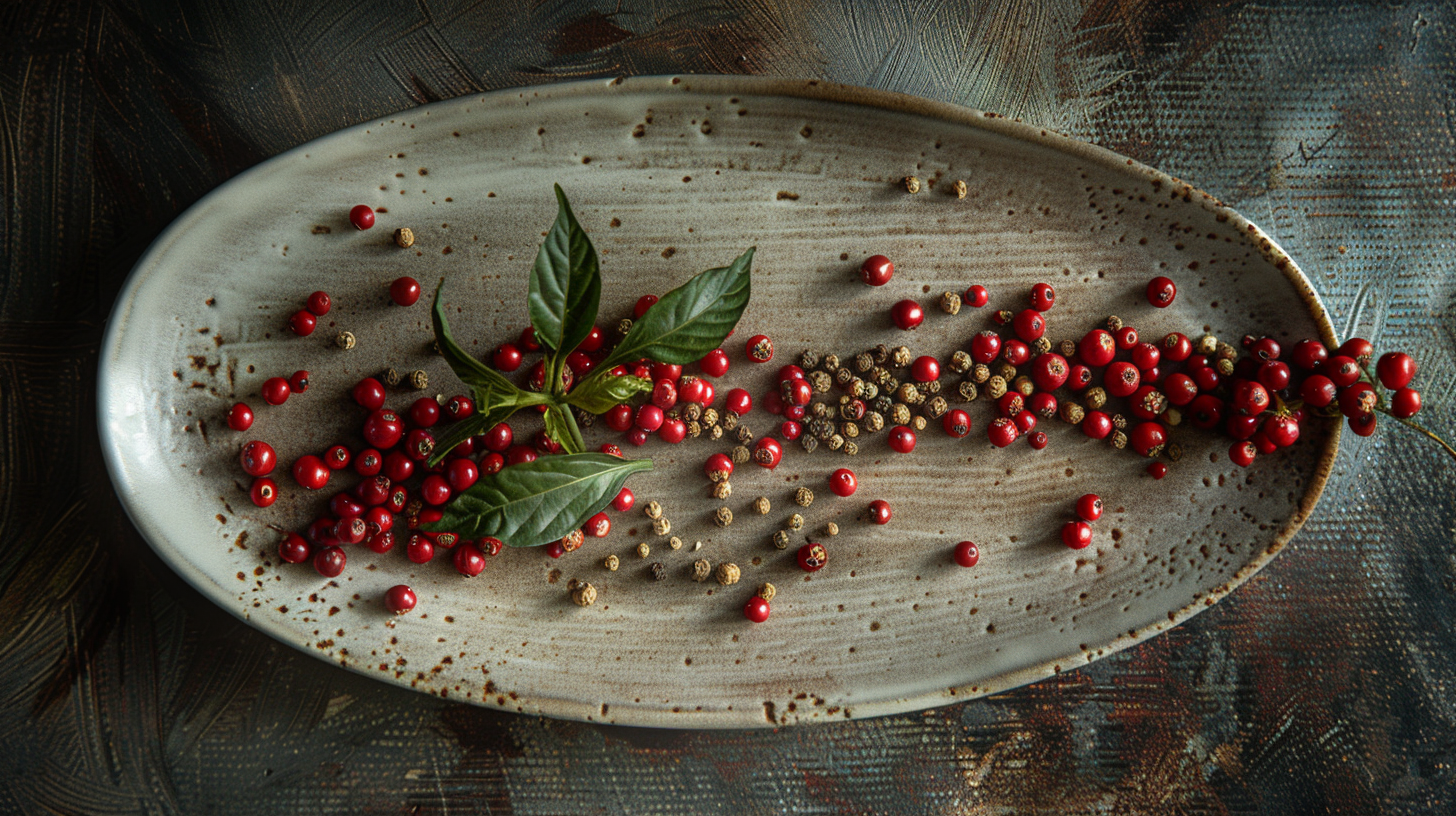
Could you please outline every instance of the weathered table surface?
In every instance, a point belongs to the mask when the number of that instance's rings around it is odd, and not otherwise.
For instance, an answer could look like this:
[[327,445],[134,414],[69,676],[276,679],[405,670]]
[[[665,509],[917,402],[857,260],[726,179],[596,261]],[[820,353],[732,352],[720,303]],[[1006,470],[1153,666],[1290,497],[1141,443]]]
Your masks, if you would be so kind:
[[602,727],[496,713],[387,687],[280,646],[201,598],[154,556],[124,517],[98,456],[94,391],[97,346],[115,295],[142,249],[183,209],[225,179],[296,144],[365,119],[464,93],[589,76],[690,72],[815,77],[926,96],[1019,117],[1122,152],[1206,189],[1266,228],[1308,271],[1341,331],[1418,354],[1429,425],[1452,434],[1456,349],[1451,253],[1456,154],[1451,125],[1456,54],[1450,7],[1428,2],[1357,10],[1312,4],[1048,2],[622,4],[330,3],[238,8],[169,2],[18,5],[0,16],[3,287],[0,292],[0,651],[10,668],[0,679],[0,812],[585,812],[1448,813],[1456,804],[1453,621],[1456,617],[1455,465],[1431,444],[1392,427],[1365,441],[1346,434],[1336,471],[1313,518],[1272,566],[1192,623],[1084,669],[984,700],[904,716],[768,732],[688,732]]

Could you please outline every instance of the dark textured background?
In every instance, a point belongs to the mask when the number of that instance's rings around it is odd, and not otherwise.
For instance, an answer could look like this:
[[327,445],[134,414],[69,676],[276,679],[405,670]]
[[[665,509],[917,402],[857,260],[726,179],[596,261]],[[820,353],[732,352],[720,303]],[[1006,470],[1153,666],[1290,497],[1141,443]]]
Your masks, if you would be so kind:
[[1430,425],[1455,434],[1456,312],[1453,302],[1456,53],[1450,4],[1369,5],[1122,0],[937,2],[824,0],[602,2],[30,2],[0,4],[0,541],[0,809],[2,813],[1078,813],[1451,813],[1456,806],[1456,541],[1456,463],[1397,427],[1347,445],[1315,517],[1272,566],[1194,622],[1077,672],[999,696],[913,715],[763,733],[629,730],[506,715],[428,698],[343,672],[255,633],[184,585],[148,548],[124,518],[98,456],[94,400],[96,349],[114,297],[141,251],[181,210],[231,175],[298,143],[374,116],[465,93],[593,75],[700,72],[809,76],[918,94],[1022,117],[1119,151],[1195,183],[1258,221],[1305,267],[1342,331],[1417,352]]

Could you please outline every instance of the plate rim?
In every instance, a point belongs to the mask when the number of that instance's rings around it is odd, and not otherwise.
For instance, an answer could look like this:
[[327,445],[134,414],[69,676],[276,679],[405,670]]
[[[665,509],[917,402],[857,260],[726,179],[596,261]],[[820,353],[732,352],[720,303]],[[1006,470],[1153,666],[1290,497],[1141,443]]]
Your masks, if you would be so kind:
[[[237,618],[276,640],[329,664],[336,662],[267,617],[254,619],[245,608],[225,606],[209,588],[222,585],[189,562],[167,557],[172,548],[143,508],[134,507],[120,440],[110,432],[111,403],[108,397],[117,387],[111,372],[136,294],[170,244],[207,212],[213,202],[277,162],[285,162],[335,141],[345,141],[385,120],[477,105],[511,105],[511,98],[599,98],[619,93],[672,93],[795,98],[860,106],[935,119],[1036,145],[1095,164],[1113,172],[1143,179],[1235,226],[1295,290],[1319,328],[1321,341],[1330,347],[1338,344],[1333,324],[1315,288],[1291,256],[1260,227],[1213,196],[1176,177],[1106,148],[1015,118],[912,95],[822,80],[746,75],[670,74],[597,78],[507,88],[452,98],[374,117],[309,140],[266,159],[219,184],[170,221],[137,260],[119,290],[106,322],[98,363],[96,419],[107,473],[123,510],[151,549],[195,590]],[[1283,550],[1311,516],[1335,467],[1343,426],[1336,425],[1292,514],[1266,547],[1226,581],[1163,619],[1125,632],[1099,646],[1099,660],[1172,629],[1227,597],[1272,561]],[[512,700],[513,706],[498,706],[488,699],[463,699],[472,705],[596,723],[649,727],[756,729],[829,722],[829,718],[805,717],[774,724],[746,710],[694,712],[625,707],[626,719],[595,720],[582,703],[539,693]],[[1032,683],[1093,662],[1082,653],[1074,652],[990,677],[970,687],[938,687],[918,695],[857,702],[846,719],[855,720],[920,711],[980,697]],[[388,683],[388,678],[344,664],[352,672]]]

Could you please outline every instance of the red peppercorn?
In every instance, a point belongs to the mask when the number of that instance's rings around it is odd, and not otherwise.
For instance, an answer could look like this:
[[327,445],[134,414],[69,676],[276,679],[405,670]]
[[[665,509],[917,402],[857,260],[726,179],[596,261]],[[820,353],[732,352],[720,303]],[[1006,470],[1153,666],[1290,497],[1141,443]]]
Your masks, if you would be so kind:
[[1161,358],[1161,351],[1154,343],[1140,342],[1132,348],[1131,359],[1135,366],[1142,372],[1146,372],[1157,367]]
[[1104,505],[1099,495],[1092,493],[1081,495],[1076,504],[1076,513],[1083,521],[1094,522],[1099,520],[1103,513]]
[[628,488],[624,487],[619,492],[612,502],[612,507],[619,512],[627,512],[631,510],[635,503],[635,494]]
[[1032,412],[1040,418],[1047,419],[1055,417],[1058,411],[1058,399],[1050,393],[1043,391],[1034,393],[1026,402],[1025,409]]
[[239,402],[232,406],[227,417],[227,424],[233,431],[246,431],[252,426],[254,419],[254,413],[246,403]]
[[[500,452],[491,452],[480,459],[478,465],[481,475],[492,475],[500,472],[505,466],[505,459]],[[621,456],[620,450],[615,454]]]
[[379,451],[372,448],[366,448],[353,458],[353,466],[356,473],[366,477],[372,477],[380,473],[383,465],[383,456]]
[[459,494],[472,487],[479,478],[479,469],[476,463],[467,458],[457,458],[451,460],[446,467],[446,479],[452,492]]
[[963,541],[958,543],[954,549],[953,557],[956,563],[960,566],[966,568],[975,567],[979,560],[979,549],[975,543],[968,541]]
[[1422,406],[1421,396],[1419,392],[1407,386],[1395,391],[1391,399],[1391,412],[1395,417],[1403,419],[1410,418],[1419,412]]
[[406,436],[403,450],[405,455],[417,462],[422,462],[428,459],[433,452],[436,440],[432,434],[425,430],[417,428],[409,432]]
[[334,534],[334,528],[336,520],[330,517],[321,517],[312,522],[305,533],[311,543],[318,546],[333,546],[339,543]]
[[535,352],[540,350],[540,345],[536,338],[534,326],[527,326],[522,331],[518,340],[517,344],[522,351],[527,352]]
[[1234,382],[1229,405],[1237,413],[1248,415],[1257,415],[1268,408],[1271,400],[1268,391],[1261,384],[1248,380],[1238,380]]
[[409,504],[410,498],[408,490],[403,485],[394,485],[391,489],[387,500],[383,506],[391,512],[395,514],[403,513]]
[[1355,359],[1344,355],[1337,355],[1329,358],[1321,368],[1322,373],[1330,379],[1337,387],[1342,388],[1350,386],[1358,380],[1361,372],[1360,368]]
[[972,420],[966,411],[959,409],[952,409],[945,414],[942,419],[942,425],[946,434],[954,438],[963,438],[969,434],[972,429]]
[[474,400],[468,396],[456,395],[448,399],[444,407],[446,413],[453,421],[459,421],[467,418],[474,414],[475,408]]
[[1033,309],[1026,309],[1017,314],[1013,320],[1013,328],[1018,337],[1026,343],[1031,343],[1042,337],[1045,331],[1046,325],[1044,316],[1039,312]]
[[242,446],[240,453],[240,464],[243,470],[247,475],[257,477],[265,476],[271,473],[276,465],[276,454],[273,448],[266,442],[254,440],[246,443]]
[[1277,415],[1268,419],[1263,426],[1263,432],[1267,438],[1279,447],[1287,447],[1293,444],[1298,440],[1300,433],[1299,423],[1291,416]]
[[360,516],[346,516],[337,520],[334,527],[334,535],[340,543],[349,545],[362,543],[368,537],[368,529],[367,524]]
[[1110,416],[1100,411],[1088,411],[1084,416],[1081,426],[1082,431],[1087,437],[1095,439],[1105,439],[1112,431],[1112,424]]
[[754,462],[764,468],[772,470],[778,466],[782,457],[782,448],[779,442],[773,437],[763,437],[757,440],[753,453]]
[[1154,461],[1149,464],[1146,472],[1156,480],[1160,480],[1165,477],[1168,471],[1167,465],[1159,461]]
[[1307,339],[1296,344],[1293,348],[1291,354],[1291,360],[1295,366],[1307,371],[1314,371],[1323,365],[1329,357],[1329,353],[1324,345],[1317,340]]
[[1163,358],[1171,362],[1182,362],[1187,360],[1192,354],[1193,347],[1191,341],[1183,334],[1175,332],[1165,336],[1162,342],[1161,354]]
[[1002,417],[1011,418],[1021,413],[1025,408],[1025,399],[1020,392],[1010,391],[1001,396],[996,402],[998,415]]
[[847,468],[841,468],[834,471],[829,478],[830,489],[836,496],[843,497],[851,496],[857,489],[857,480],[855,474]]
[[533,441],[536,450],[542,454],[556,454],[561,452],[562,448],[561,444],[545,431],[545,430],[541,430],[534,436]]
[[1355,336],[1346,341],[1337,351],[1338,355],[1349,357],[1353,359],[1360,365],[1367,365],[1373,356],[1373,345],[1367,340]]
[[766,363],[772,359],[774,352],[772,341],[765,335],[759,334],[751,337],[746,343],[745,352],[749,360],[756,363]]
[[604,512],[599,512],[589,518],[583,528],[584,534],[589,536],[601,538],[606,536],[610,533],[611,525],[611,518]]
[[323,577],[332,578],[336,577],[343,572],[347,562],[347,557],[343,550],[337,546],[325,546],[316,552],[313,558],[313,564],[316,571]]
[[1241,467],[1247,467],[1251,465],[1257,454],[1257,449],[1254,443],[1250,441],[1237,441],[1229,448],[1229,458],[1235,464]]
[[998,417],[992,421],[988,427],[988,438],[993,445],[999,448],[1004,448],[1013,443],[1020,434],[1020,429],[1013,420],[1003,417]]
[[1002,342],[1000,336],[994,331],[986,330],[979,333],[972,338],[970,354],[975,362],[985,364],[993,362],[1000,354]]
[[1282,391],[1289,386],[1291,379],[1291,370],[1286,362],[1271,360],[1260,363],[1256,375],[1259,383],[1272,392]]
[[694,403],[701,404],[706,393],[707,385],[703,380],[691,375],[686,375],[679,378],[676,385],[678,399],[686,403]]
[[386,455],[383,468],[383,474],[393,482],[397,483],[406,481],[413,473],[415,465],[414,460],[401,451],[394,451]]
[[790,419],[786,419],[780,426],[780,434],[787,441],[791,442],[799,439],[802,434],[802,427],[799,421]]
[[286,563],[298,564],[307,561],[311,555],[311,548],[307,541],[296,533],[288,533],[279,543],[279,557]]
[[1191,422],[1197,427],[1207,430],[1215,428],[1221,423],[1224,415],[1225,407],[1223,401],[1209,394],[1202,394],[1189,404],[1185,412]]
[[503,548],[503,542],[494,537],[486,536],[477,541],[475,546],[487,557],[499,555]]
[[421,397],[412,404],[409,411],[411,421],[419,428],[430,428],[437,424],[441,413],[439,404],[433,397]]
[[311,335],[316,328],[317,320],[315,315],[305,309],[295,312],[289,319],[288,324],[289,328],[295,335],[303,337]]
[[939,362],[932,356],[920,356],[913,361],[911,369],[912,376],[917,382],[926,383],[938,379],[940,375]]
[[404,430],[404,424],[399,415],[390,409],[378,409],[373,411],[364,424],[362,433],[365,439],[372,447],[382,450],[387,450],[395,446],[403,436]]
[[474,544],[466,543],[456,547],[452,554],[452,561],[455,568],[463,577],[476,577],[482,572],[485,566],[485,556]]
[[1067,380],[1071,369],[1066,359],[1061,355],[1055,352],[1047,352],[1038,356],[1032,362],[1032,368],[1031,377],[1037,388],[1047,392],[1053,391],[1063,385]]
[[1011,418],[1018,430],[1019,434],[1023,435],[1028,434],[1033,431],[1038,423],[1038,419],[1037,415],[1029,411],[1024,410]]
[[747,601],[742,612],[749,621],[756,623],[763,623],[770,617],[770,607],[769,602],[760,597],[754,596]]
[[913,451],[917,442],[915,432],[907,426],[899,425],[891,429],[888,435],[888,443],[891,449],[898,453],[907,454]]
[[523,356],[520,350],[514,344],[506,343],[498,347],[492,354],[492,363],[494,367],[503,372],[513,372],[519,369],[523,361]]
[[1050,284],[1039,282],[1032,287],[1030,298],[1030,307],[1039,312],[1045,312],[1051,309],[1055,302],[1055,291]]
[[895,325],[902,330],[912,330],[918,327],[924,320],[924,313],[922,308],[915,300],[905,299],[895,303],[891,310],[891,316]]
[[349,213],[349,219],[352,225],[360,231],[370,229],[375,223],[375,213],[373,209],[367,205],[363,204],[353,206]]
[[306,307],[309,312],[318,317],[323,317],[331,310],[331,297],[325,291],[315,291],[308,296],[306,303]]
[[568,354],[565,361],[566,365],[572,372],[575,378],[579,378],[583,377],[591,371],[595,364],[591,357],[585,353],[578,350]]
[[287,380],[281,377],[273,377],[266,380],[261,387],[261,396],[267,404],[276,406],[284,403],[290,397],[291,389]]
[[1413,378],[1416,371],[1416,363],[1409,355],[1399,352],[1392,352],[1381,356],[1377,363],[1376,369],[1379,380],[1387,389],[1396,390],[1406,387]]
[[1341,413],[1348,418],[1369,413],[1374,410],[1378,397],[1373,386],[1368,383],[1362,381],[1340,391],[1338,400]]
[[1170,279],[1164,276],[1159,276],[1150,280],[1146,288],[1146,296],[1149,303],[1157,308],[1164,308],[1172,304],[1176,296],[1176,284]]
[[1167,376],[1162,385],[1162,389],[1170,404],[1179,407],[1186,406],[1199,396],[1199,387],[1194,379],[1183,373],[1177,373]]
[[665,379],[655,381],[651,394],[650,400],[653,405],[664,411],[671,409],[677,404],[678,398],[676,386],[671,380]]
[[352,391],[352,396],[355,402],[369,411],[376,411],[382,407],[386,398],[385,388],[376,378],[369,377],[363,379],[356,384]]
[[1088,332],[1079,343],[1078,354],[1084,364],[1093,367],[1105,366],[1112,361],[1117,350],[1115,341],[1111,334],[1101,329],[1095,329]]
[[1104,387],[1108,394],[1115,397],[1128,397],[1136,391],[1141,383],[1141,373],[1137,367],[1131,363],[1123,361],[1119,361],[1109,364],[1104,373]]
[[1071,366],[1066,384],[1071,390],[1079,392],[1091,384],[1093,380],[1093,375],[1091,370],[1088,366],[1078,363]]
[[989,301],[989,293],[985,286],[977,285],[971,285],[966,291],[963,296],[963,302],[968,305],[974,308],[980,308],[985,306]]
[[1213,366],[1192,367],[1191,365],[1186,369],[1190,374],[1201,391],[1212,391],[1218,387],[1221,377]]
[[405,276],[394,280],[389,287],[389,292],[391,300],[398,305],[407,307],[415,304],[421,297],[421,287],[418,281],[411,277]]
[[269,477],[258,477],[252,483],[249,493],[251,502],[260,508],[271,506],[277,499],[277,484]]
[[1348,425],[1353,433],[1362,437],[1367,437],[1372,436],[1376,428],[1376,413],[1372,413],[1359,416],[1347,418]]
[[677,444],[683,442],[687,434],[686,424],[683,420],[676,418],[666,418],[657,433],[660,439],[670,444]]
[[1035,431],[1027,436],[1029,446],[1036,450],[1044,449],[1049,444],[1049,437],[1045,432],[1039,431]]
[[1068,521],[1061,530],[1061,539],[1064,545],[1072,549],[1083,549],[1090,545],[1093,537],[1092,527],[1084,521]]
[[741,416],[746,415],[752,408],[753,402],[751,396],[745,389],[735,388],[728,391],[725,396],[725,409]]
[[[387,476],[376,476],[365,479],[354,487],[354,495],[365,505],[382,510],[389,499],[394,486],[392,482]],[[344,514],[337,511],[334,511],[340,515]]]
[[662,409],[652,404],[645,404],[638,408],[634,421],[635,426],[650,434],[657,431],[662,425],[665,417]]
[[656,362],[651,365],[651,378],[654,382],[666,379],[674,382],[682,376],[683,370],[681,365]]
[[334,445],[327,450],[322,458],[328,468],[332,470],[339,470],[347,467],[352,460],[353,456],[349,448],[343,445]]
[[869,504],[868,511],[868,517],[871,522],[878,525],[883,525],[889,523],[893,515],[891,506],[885,500],[874,500]]
[[706,460],[704,467],[705,474],[714,481],[724,481],[734,472],[734,463],[728,455],[723,453],[715,453]]
[[890,259],[883,255],[873,255],[866,259],[861,266],[860,271],[861,280],[866,284],[872,286],[883,286],[891,280],[894,272],[894,267]]
[[1134,450],[1143,456],[1155,457],[1162,452],[1167,441],[1167,429],[1159,422],[1144,422],[1135,426],[1129,436],[1129,443]]
[[725,375],[730,367],[730,360],[724,349],[718,348],[711,351],[700,360],[698,364],[700,370],[706,375],[712,377],[720,377]]
[[647,312],[651,307],[657,303],[659,299],[656,295],[649,294],[641,296],[634,306],[633,313],[634,320],[640,320]]
[[1131,326],[1124,326],[1113,333],[1114,339],[1118,349],[1126,351],[1134,348],[1139,342],[1139,334],[1135,328]]
[[433,541],[424,535],[412,534],[409,538],[406,545],[406,556],[412,563],[421,564],[427,563],[433,559],[435,552],[435,545]]
[[827,549],[822,545],[815,542],[809,542],[800,547],[796,554],[797,563],[805,572],[814,572],[823,568],[827,563]]
[[1014,367],[1018,367],[1026,363],[1030,358],[1030,346],[1018,339],[1007,339],[1003,344],[1001,356],[1003,360]]
[[312,455],[305,455],[296,460],[292,468],[292,476],[299,485],[310,490],[319,490],[326,486],[329,480],[331,472],[319,457]]
[[340,518],[362,516],[367,508],[347,492],[341,492],[334,495],[329,502],[329,509],[331,514]]

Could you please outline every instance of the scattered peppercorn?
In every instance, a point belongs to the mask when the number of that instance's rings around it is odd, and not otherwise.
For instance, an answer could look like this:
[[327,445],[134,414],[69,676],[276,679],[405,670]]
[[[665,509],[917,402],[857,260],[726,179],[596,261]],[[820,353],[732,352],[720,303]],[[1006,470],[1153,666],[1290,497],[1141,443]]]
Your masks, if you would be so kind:
[[607,556],[604,560],[603,564],[606,569],[610,571],[617,571],[620,563],[618,555],[613,554]]
[[776,594],[776,589],[773,584],[766,582],[760,586],[756,592],[756,596],[766,601],[772,601]]
[[703,582],[712,574],[712,565],[707,559],[698,559],[693,563],[691,578],[697,582]]
[[968,191],[966,181],[958,179],[953,182],[951,190],[957,199],[962,199],[966,198]]
[[831,521],[826,523],[824,527],[824,533],[829,536],[834,536],[838,534],[839,530],[837,523]]
[[802,529],[804,522],[803,518],[799,513],[794,513],[787,519],[786,526],[787,529],[796,531]]
[[731,524],[733,520],[733,515],[731,511],[728,507],[724,506],[717,509],[714,514],[714,521],[715,525],[721,528],[725,528]]
[[646,558],[651,554],[650,546],[645,542],[640,542],[636,548],[636,553],[639,558]]
[[407,227],[402,227],[395,230],[393,237],[394,243],[401,248],[409,248],[415,243],[415,237],[411,229]]
[[663,514],[662,508],[659,502],[654,500],[648,502],[644,508],[644,514],[650,519],[655,520],[661,518]]
[[940,297],[939,301],[939,305],[942,311],[951,315],[955,315],[959,313],[961,306],[961,299],[958,293],[950,291],[944,291]]
[[732,494],[732,487],[730,482],[726,481],[714,483],[711,488],[712,497],[718,500],[725,500]]
[[771,504],[769,499],[763,495],[754,500],[753,506],[756,513],[763,515],[767,515],[771,509]]
[[650,565],[650,571],[654,580],[659,581],[664,580],[667,576],[666,568],[662,562],[655,562]]
[[584,607],[592,605],[595,601],[597,597],[597,591],[591,583],[587,582],[582,582],[577,584],[571,592],[571,596],[574,603],[579,606]]
[[780,550],[786,549],[790,542],[790,537],[788,531],[784,530],[779,530],[774,533],[772,537],[772,542],[775,547]]
[[416,370],[410,373],[409,381],[412,387],[417,390],[424,390],[428,388],[428,374],[423,370]]
[[726,562],[721,564],[716,568],[714,576],[716,581],[720,584],[725,586],[735,584],[740,580],[741,572],[738,566],[731,562]]
[[910,194],[916,194],[920,192],[921,188],[921,181],[918,177],[911,175],[903,178],[901,183],[906,192]]
[[653,530],[656,535],[661,536],[667,536],[671,530],[671,525],[669,520],[664,517],[653,519]]
[[346,350],[353,349],[356,344],[356,338],[351,332],[343,331],[336,335],[335,344],[338,348]]

